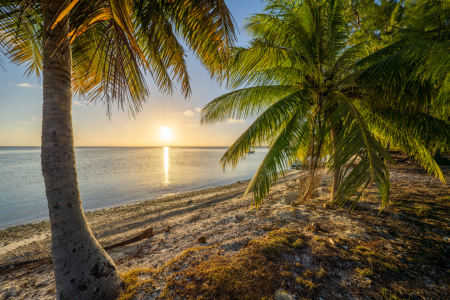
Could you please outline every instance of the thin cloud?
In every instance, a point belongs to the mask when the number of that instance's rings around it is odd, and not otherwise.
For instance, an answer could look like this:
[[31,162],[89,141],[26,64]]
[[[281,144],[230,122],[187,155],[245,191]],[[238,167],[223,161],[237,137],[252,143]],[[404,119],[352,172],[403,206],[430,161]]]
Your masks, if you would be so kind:
[[73,101],[74,104],[79,105],[83,105],[77,101]]
[[196,111],[200,113],[202,109],[203,108],[197,108],[199,107],[195,108],[195,112]]
[[200,125],[197,123],[193,123],[195,124],[189,124],[188,127],[196,127]]
[[188,116],[192,116],[196,114],[192,111],[190,110],[186,110],[188,111],[184,111],[183,113]]
[[245,120],[241,120],[231,119],[229,118],[227,122],[228,123],[234,124],[235,123],[245,123]]
[[22,124],[35,124],[32,122],[22,122]]
[[42,120],[42,118],[37,118],[33,116],[32,118],[31,116],[31,120],[43,121]]
[[33,85],[26,83],[19,83],[21,84],[16,84],[16,86],[30,88],[37,86],[34,84]]

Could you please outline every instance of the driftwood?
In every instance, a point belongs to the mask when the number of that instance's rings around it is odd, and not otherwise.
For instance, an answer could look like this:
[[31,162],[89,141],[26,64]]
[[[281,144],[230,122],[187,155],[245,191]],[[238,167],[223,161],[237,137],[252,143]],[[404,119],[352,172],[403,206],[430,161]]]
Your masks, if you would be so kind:
[[[0,266],[0,275],[6,273],[20,269],[26,267],[36,267],[43,264],[48,262],[52,262],[52,257],[46,257],[41,259],[19,262],[7,265]],[[153,228],[150,228],[145,230],[140,234],[129,239],[103,248],[106,250],[110,250],[131,244],[151,237],[154,235]]]
[[137,236],[133,237],[132,238],[122,242],[120,242],[103,248],[106,250],[108,250],[124,246],[129,244],[134,243],[141,240],[152,237],[154,235],[153,230],[153,228],[149,228]]

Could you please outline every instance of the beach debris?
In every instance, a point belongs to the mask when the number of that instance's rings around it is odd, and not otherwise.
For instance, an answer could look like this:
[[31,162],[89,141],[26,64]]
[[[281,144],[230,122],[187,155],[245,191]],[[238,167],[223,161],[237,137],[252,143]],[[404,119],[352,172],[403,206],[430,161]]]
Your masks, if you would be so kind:
[[287,206],[290,202],[285,199],[284,197],[280,197],[279,200],[279,202],[282,204],[286,204]]
[[194,201],[192,200],[188,200],[187,203],[189,205],[194,203]]
[[188,219],[188,222],[191,223],[198,220],[202,217],[202,213],[198,213],[192,216]]
[[152,237],[154,235],[153,230],[153,228],[149,228],[145,230],[140,234],[136,236],[122,242],[118,243],[105,247],[103,248],[106,250],[108,250],[124,246],[129,244],[134,243],[138,241]]
[[235,217],[238,221],[242,221],[244,219],[244,215],[242,214],[236,214]]
[[199,243],[206,243],[206,237],[205,236],[201,236],[198,240]]
[[312,223],[311,224],[311,225],[307,227],[307,230],[309,230],[313,232],[321,231],[322,230],[319,223],[315,222],[314,222]]
[[450,238],[449,237],[445,237],[443,238],[445,242],[450,243]]
[[295,299],[294,296],[283,289],[280,289],[276,291],[274,297],[275,300],[291,300]]

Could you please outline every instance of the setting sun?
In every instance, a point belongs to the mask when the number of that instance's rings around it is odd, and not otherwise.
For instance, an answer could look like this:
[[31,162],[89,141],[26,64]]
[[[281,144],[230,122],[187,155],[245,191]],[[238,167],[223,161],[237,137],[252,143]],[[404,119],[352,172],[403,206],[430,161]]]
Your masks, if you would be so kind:
[[167,127],[162,127],[160,131],[160,135],[162,139],[167,141],[172,139],[173,136],[171,128]]

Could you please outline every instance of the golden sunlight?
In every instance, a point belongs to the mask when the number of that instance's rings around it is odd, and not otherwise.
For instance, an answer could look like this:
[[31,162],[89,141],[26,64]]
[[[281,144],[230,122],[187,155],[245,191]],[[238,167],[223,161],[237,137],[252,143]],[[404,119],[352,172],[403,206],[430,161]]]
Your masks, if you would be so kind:
[[161,127],[160,134],[160,135],[162,139],[167,141],[171,140],[173,136],[171,128],[167,127]]
[[164,147],[164,182],[163,181],[164,186],[167,186],[169,183],[169,160],[170,162],[169,155],[169,147]]

